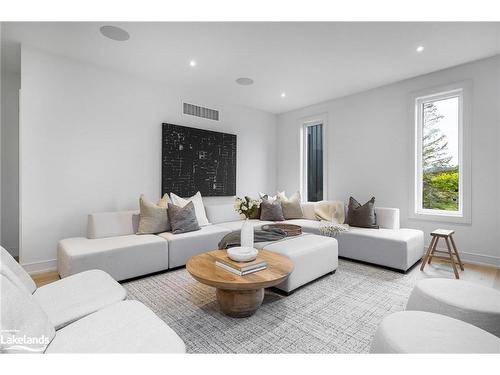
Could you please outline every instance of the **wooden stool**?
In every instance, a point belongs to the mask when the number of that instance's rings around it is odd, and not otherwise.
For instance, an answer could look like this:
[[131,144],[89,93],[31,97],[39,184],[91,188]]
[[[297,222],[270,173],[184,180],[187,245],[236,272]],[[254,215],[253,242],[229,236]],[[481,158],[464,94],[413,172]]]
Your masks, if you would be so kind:
[[[437,229],[431,233],[432,238],[428,249],[422,260],[422,263],[420,269],[422,271],[427,263],[430,265],[432,258],[440,259],[447,262],[451,263],[454,271],[455,277],[459,280],[459,274],[457,268],[457,264],[459,265],[461,270],[463,271],[464,267],[459,256],[457,248],[453,238],[454,230]],[[448,251],[444,251],[436,250],[437,244],[440,238],[444,238],[447,246]],[[448,254],[448,256],[441,256],[433,255],[436,253]],[[457,259],[455,261],[454,255]]]

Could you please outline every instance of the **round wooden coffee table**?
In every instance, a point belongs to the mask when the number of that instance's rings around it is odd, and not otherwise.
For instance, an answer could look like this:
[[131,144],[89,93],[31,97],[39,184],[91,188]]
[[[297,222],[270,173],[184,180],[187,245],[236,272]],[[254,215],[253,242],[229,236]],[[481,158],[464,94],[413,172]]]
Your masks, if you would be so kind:
[[243,276],[239,276],[223,269],[215,265],[215,260],[214,255],[218,253],[225,253],[225,250],[217,250],[205,253],[190,258],[186,266],[189,273],[198,281],[202,283],[216,288],[216,295],[222,311],[227,315],[234,317],[247,317],[255,313],[263,301],[264,293],[264,289],[278,284],[285,280],[293,270],[293,263],[288,257],[272,252],[264,250],[259,250],[259,257],[267,262],[267,269]]

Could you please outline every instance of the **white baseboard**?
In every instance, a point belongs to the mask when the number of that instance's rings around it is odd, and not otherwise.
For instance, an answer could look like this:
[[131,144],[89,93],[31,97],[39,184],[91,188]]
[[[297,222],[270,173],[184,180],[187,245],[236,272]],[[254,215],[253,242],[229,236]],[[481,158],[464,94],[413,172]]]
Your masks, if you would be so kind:
[[23,263],[21,264],[26,271],[30,274],[38,274],[40,273],[56,271],[57,269],[57,261],[58,260],[54,259],[53,260],[41,261],[43,262]]
[[[462,261],[466,263],[495,267],[500,269],[500,257],[478,254],[469,252],[465,252],[458,250],[459,255]],[[447,251],[447,248],[437,248],[437,250],[442,251]],[[424,254],[428,249],[426,246]]]

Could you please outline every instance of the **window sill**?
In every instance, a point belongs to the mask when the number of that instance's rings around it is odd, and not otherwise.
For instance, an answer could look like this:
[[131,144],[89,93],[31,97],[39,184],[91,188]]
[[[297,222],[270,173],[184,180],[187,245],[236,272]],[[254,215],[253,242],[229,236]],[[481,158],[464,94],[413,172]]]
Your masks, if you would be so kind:
[[434,222],[450,223],[465,224],[471,224],[471,220],[470,216],[460,215],[462,216],[454,215],[448,215],[440,213],[418,213],[414,212],[409,214],[409,220],[418,220]]

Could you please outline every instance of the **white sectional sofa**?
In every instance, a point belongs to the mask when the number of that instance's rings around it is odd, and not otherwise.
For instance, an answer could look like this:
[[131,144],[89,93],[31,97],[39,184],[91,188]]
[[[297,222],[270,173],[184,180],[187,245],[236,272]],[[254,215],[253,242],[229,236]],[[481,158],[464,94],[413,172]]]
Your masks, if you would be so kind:
[[[209,205],[205,207],[208,218],[211,224],[198,231],[180,234],[162,233],[155,235],[135,235],[138,221],[138,211],[93,214],[89,215],[87,238],[72,238],[61,240],[58,247],[58,272],[63,277],[89,269],[97,268],[106,271],[117,280],[123,280],[177,267],[183,266],[191,256],[217,248],[218,242],[228,233],[241,228],[242,222],[231,203],[219,205]],[[344,257],[393,268],[405,272],[421,258],[424,250],[424,238],[421,230],[399,228],[399,209],[391,208],[376,208],[377,220],[380,229],[352,228],[338,236],[338,255]],[[314,203],[305,203],[302,207],[305,216],[301,219],[287,220],[286,223],[302,225],[304,233],[320,234],[320,223],[314,215]],[[268,221],[251,220],[255,226],[272,223]],[[336,269],[336,263],[327,262],[330,273]],[[284,290],[288,291],[292,286],[288,285]],[[337,242],[335,246],[331,245],[337,252]],[[269,250],[274,246],[270,244]]]

